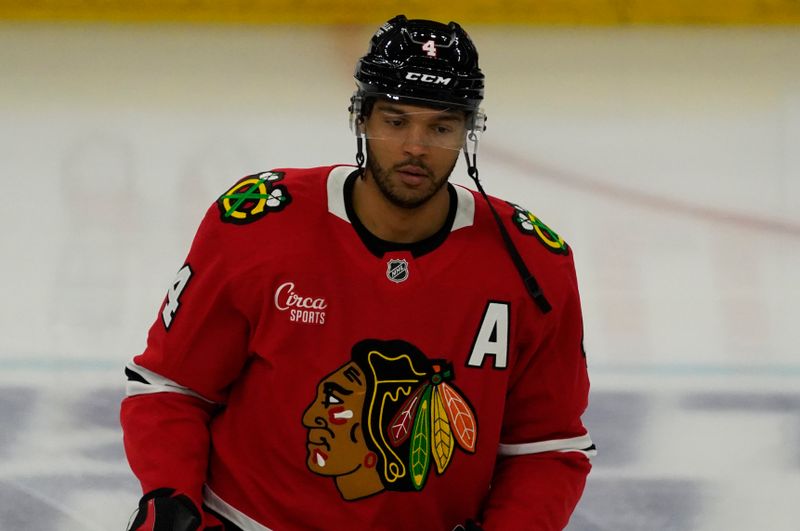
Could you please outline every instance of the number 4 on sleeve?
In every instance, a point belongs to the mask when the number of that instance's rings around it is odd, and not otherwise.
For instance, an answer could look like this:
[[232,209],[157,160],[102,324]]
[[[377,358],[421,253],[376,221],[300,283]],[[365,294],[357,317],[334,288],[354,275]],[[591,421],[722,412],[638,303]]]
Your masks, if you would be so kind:
[[168,290],[166,300],[161,315],[164,326],[168,331],[180,305],[180,297],[183,291],[186,287],[193,273],[188,263],[179,270],[174,281]]

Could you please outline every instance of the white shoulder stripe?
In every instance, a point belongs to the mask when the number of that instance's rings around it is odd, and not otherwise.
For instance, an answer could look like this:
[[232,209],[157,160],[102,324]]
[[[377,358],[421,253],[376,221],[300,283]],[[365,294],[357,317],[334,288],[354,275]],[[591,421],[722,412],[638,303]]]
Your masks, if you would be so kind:
[[463,228],[472,226],[474,224],[475,204],[475,200],[473,195],[468,189],[458,185],[454,185],[458,200],[456,216],[452,227],[451,232]]
[[244,531],[271,531],[271,529],[258,523],[223,500],[205,484],[203,495],[204,501],[206,505],[236,525]]
[[126,364],[126,372],[129,375],[126,387],[126,394],[128,397],[147,394],[163,393],[164,392],[177,393],[195,397],[209,403],[215,403],[192,390],[156,373],[138,365],[132,361]]
[[558,452],[578,452],[590,457],[597,455],[596,449],[588,433],[586,435],[579,437],[567,439],[559,439],[536,442],[532,443],[514,444],[499,444],[498,451],[499,455],[508,456],[532,454],[555,451]]
[[344,184],[348,176],[357,168],[350,166],[336,166],[329,174],[327,180],[328,211],[348,223],[350,222],[346,211],[344,196]]

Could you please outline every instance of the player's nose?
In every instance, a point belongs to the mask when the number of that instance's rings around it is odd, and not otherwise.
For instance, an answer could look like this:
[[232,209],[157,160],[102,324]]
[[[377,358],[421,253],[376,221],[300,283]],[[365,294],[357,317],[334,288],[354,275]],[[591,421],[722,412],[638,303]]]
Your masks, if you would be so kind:
[[424,154],[429,150],[429,139],[424,128],[417,125],[408,128],[403,139],[403,148],[404,152],[410,155],[417,156]]

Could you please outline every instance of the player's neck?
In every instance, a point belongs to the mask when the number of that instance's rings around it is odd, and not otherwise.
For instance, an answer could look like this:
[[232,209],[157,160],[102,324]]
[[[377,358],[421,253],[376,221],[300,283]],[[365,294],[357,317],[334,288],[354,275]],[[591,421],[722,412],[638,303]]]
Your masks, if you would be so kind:
[[405,208],[395,205],[385,197],[371,177],[367,174],[366,178],[357,178],[354,186],[352,202],[355,213],[366,229],[375,236],[383,240],[396,243],[413,243],[424,240],[439,231],[446,221],[449,211],[450,197],[447,186],[444,186],[425,203],[413,209]]

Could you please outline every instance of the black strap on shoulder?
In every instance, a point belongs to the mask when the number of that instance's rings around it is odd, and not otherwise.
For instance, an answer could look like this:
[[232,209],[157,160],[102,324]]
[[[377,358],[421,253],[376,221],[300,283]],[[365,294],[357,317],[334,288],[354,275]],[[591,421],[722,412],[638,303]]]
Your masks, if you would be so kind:
[[463,151],[467,160],[468,173],[477,186],[478,190],[486,202],[495,220],[507,250],[525,286],[527,291],[541,311],[546,314],[553,309],[543,292],[536,279],[528,269],[524,261],[519,253],[499,215],[491,203],[479,180],[479,175],[475,160],[475,153],[472,154],[472,161],[466,150]]

